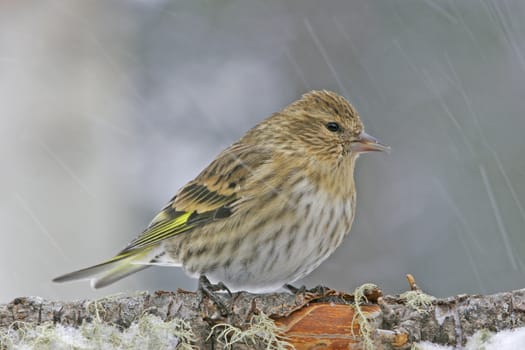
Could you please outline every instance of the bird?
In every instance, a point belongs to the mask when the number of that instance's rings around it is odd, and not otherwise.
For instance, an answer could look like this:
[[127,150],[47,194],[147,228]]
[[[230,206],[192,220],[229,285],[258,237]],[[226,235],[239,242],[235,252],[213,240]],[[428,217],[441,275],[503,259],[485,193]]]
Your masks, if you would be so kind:
[[181,266],[189,276],[203,278],[214,283],[223,283],[231,291],[265,292],[274,291],[309,274],[333,253],[350,231],[356,212],[356,192],[354,174],[356,161],[362,153],[375,151],[386,152],[391,148],[365,132],[360,116],[355,108],[342,95],[326,90],[316,90],[305,93],[297,100],[257,124],[236,142],[224,150],[192,180],[183,186],[143,231],[115,256],[99,264],[57,277],[54,282],[89,279],[93,288],[101,288],[152,265]]

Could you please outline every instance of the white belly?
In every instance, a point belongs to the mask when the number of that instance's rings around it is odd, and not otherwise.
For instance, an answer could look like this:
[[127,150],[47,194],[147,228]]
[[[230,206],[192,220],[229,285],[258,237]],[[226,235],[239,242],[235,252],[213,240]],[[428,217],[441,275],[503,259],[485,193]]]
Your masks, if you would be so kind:
[[250,239],[246,239],[239,247],[239,251],[245,250],[252,250],[251,259],[245,259],[234,262],[227,267],[221,267],[205,273],[213,283],[221,281],[233,290],[246,290],[254,292],[260,292],[276,290],[287,283],[291,283],[307,275],[329,257],[342,242],[343,238],[350,230],[353,218],[354,198],[350,197],[336,201],[330,196],[318,192],[314,192],[305,181],[290,198],[282,198],[290,203],[287,207],[295,219],[275,220],[271,226],[265,226],[260,232],[247,234]]

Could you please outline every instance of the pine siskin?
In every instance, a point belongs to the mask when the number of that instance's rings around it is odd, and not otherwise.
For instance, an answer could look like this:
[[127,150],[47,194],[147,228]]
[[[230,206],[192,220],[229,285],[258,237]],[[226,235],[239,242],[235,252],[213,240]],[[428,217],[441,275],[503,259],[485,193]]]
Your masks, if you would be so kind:
[[363,125],[357,112],[345,98],[328,91],[311,91],[298,100],[263,121],[250,130],[238,141],[225,150],[193,180],[186,184],[138,237],[114,257],[100,264],[54,278],[55,283],[78,279],[91,279],[95,288],[103,287],[128,275],[152,265],[182,266],[191,276],[205,275],[213,282],[223,281],[231,290],[270,291],[306,276],[332,254],[350,230],[355,214],[356,193],[353,175],[356,160],[361,152],[384,151],[390,149],[364,132]]

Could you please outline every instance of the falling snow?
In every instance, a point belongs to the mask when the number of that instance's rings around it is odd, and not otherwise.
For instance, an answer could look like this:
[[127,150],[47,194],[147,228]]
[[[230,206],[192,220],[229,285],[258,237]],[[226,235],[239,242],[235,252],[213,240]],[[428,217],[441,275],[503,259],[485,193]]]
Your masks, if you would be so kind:
[[[2,160],[0,216],[4,241],[0,248],[0,281],[15,281],[2,286],[0,301],[23,295],[39,295],[49,298],[97,296],[84,285],[55,286],[49,281],[58,274],[105,259],[138,234],[178,188],[197,174],[213,157],[253,125],[310,89],[335,89],[353,102],[372,133],[394,148],[390,156],[360,158],[357,171],[358,204],[355,226],[340,250],[303,282],[309,285],[323,284],[348,290],[365,281],[372,281],[391,294],[405,289],[404,274],[413,273],[426,291],[438,296],[469,292],[492,292],[523,287],[525,243],[525,172],[524,153],[525,107],[525,3],[488,0],[469,2],[426,0],[419,2],[352,2],[336,0],[318,3],[268,1],[198,2],[141,1],[88,3],[51,1],[4,4],[0,16],[0,97],[0,156]],[[193,288],[194,284],[178,269],[151,269],[97,295],[129,289]]]

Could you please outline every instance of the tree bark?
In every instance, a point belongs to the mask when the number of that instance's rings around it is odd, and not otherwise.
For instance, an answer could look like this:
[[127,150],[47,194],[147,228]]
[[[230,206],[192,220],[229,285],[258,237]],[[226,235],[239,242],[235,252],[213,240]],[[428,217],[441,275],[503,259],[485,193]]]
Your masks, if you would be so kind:
[[[289,343],[297,349],[349,349],[409,349],[413,343],[423,341],[444,345],[460,346],[465,344],[467,337],[480,330],[497,331],[525,326],[525,289],[491,295],[460,295],[443,299],[434,299],[416,288],[399,296],[382,296],[380,290],[367,286],[352,295],[322,288],[296,293],[251,294],[243,292],[231,295],[220,293],[220,298],[228,308],[228,315],[222,315],[214,302],[206,297],[200,299],[196,293],[179,290],[175,292],[136,293],[130,296],[115,296],[92,301],[50,301],[35,297],[21,297],[0,306],[0,349],[8,348],[21,339],[20,330],[26,338],[28,329],[45,326],[48,338],[50,330],[59,327],[76,329],[94,324],[107,324],[122,333],[139,323],[142,318],[154,316],[161,323],[182,319],[189,335],[185,337],[181,335],[163,348],[174,348],[221,349],[225,348],[248,349],[286,348]],[[141,336],[147,338],[147,332],[155,330],[156,326],[151,324]],[[179,324],[173,329],[181,329]]]

